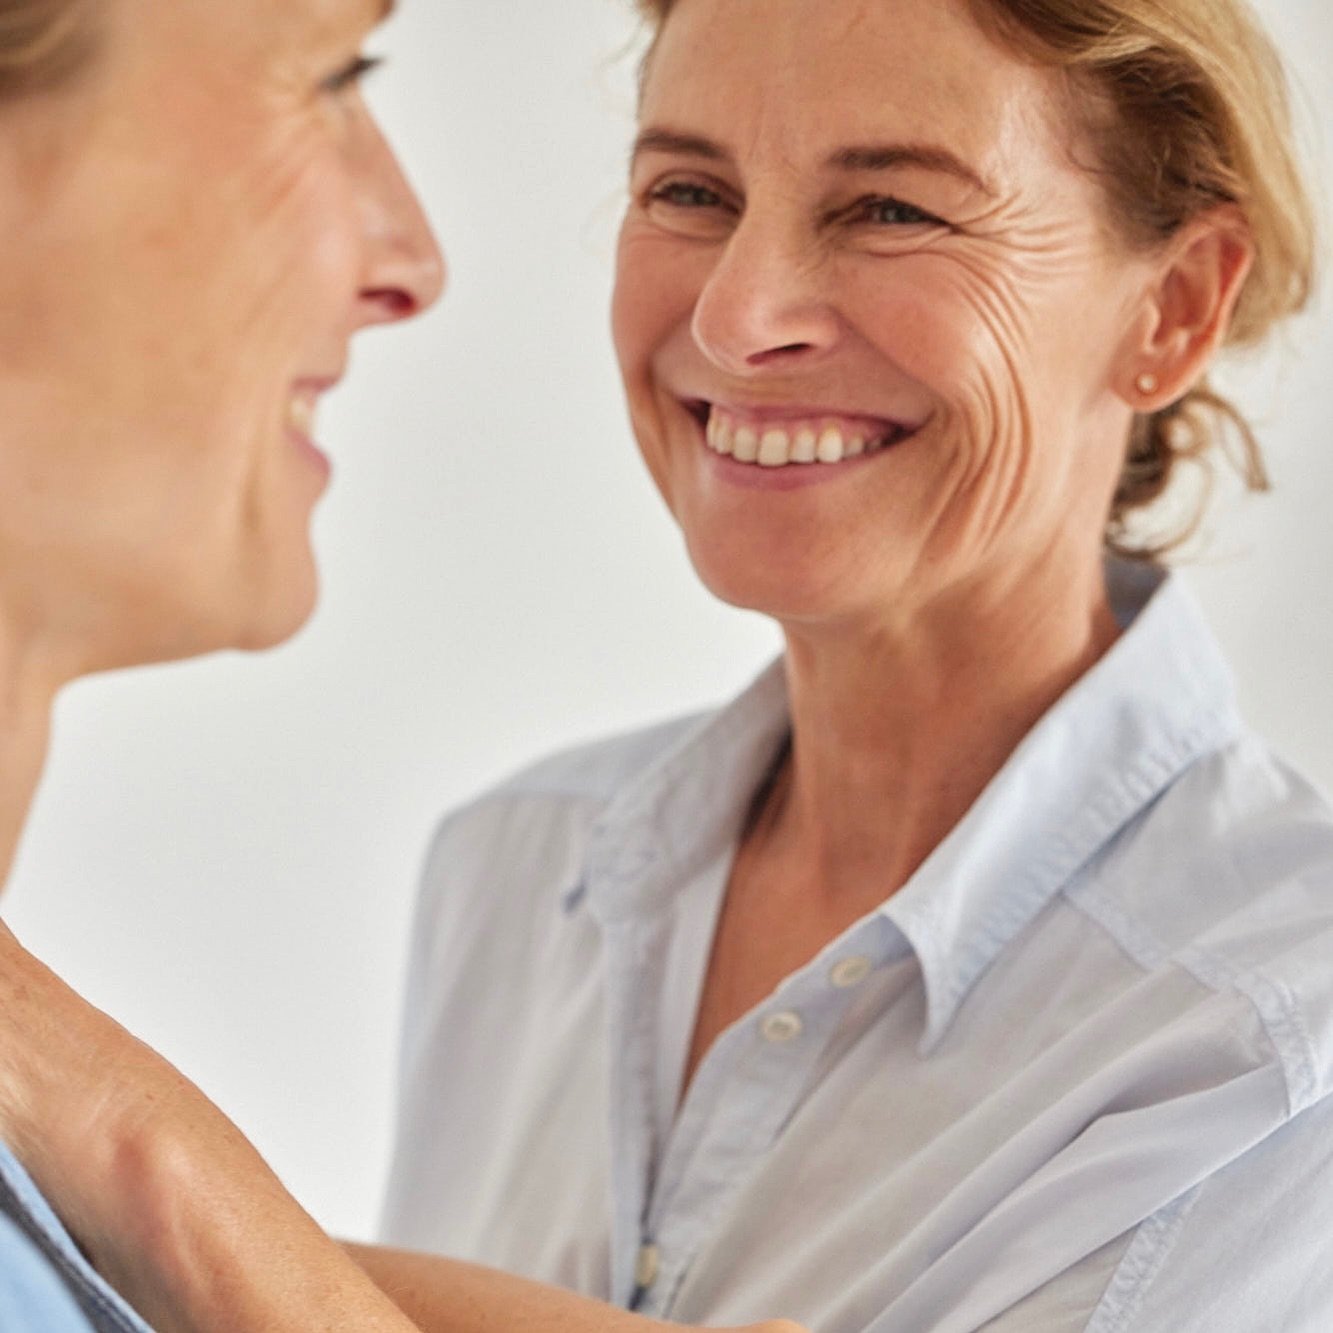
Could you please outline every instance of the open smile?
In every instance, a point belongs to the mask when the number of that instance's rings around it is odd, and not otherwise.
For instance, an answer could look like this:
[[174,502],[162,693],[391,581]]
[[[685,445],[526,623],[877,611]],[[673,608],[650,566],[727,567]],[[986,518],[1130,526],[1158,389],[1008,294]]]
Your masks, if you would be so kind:
[[701,427],[704,445],[720,458],[747,468],[773,471],[799,469],[819,473],[855,461],[866,460],[913,436],[921,427],[881,418],[844,414],[818,409],[747,409],[698,400],[683,404]]
[[301,453],[327,477],[331,469],[331,461],[315,442],[316,419],[320,398],[338,384],[340,376],[299,379],[292,387],[286,406],[285,426],[288,437]]
[[337,386],[340,380],[340,374],[321,377],[309,377],[298,380],[293,385],[286,405],[286,423],[289,433],[304,439],[312,439],[315,432],[316,416],[321,397]]

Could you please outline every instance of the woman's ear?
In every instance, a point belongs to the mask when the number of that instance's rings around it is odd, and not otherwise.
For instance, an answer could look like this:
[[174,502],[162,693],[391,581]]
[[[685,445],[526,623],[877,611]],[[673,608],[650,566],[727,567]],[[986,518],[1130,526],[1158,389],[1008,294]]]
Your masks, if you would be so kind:
[[1156,412],[1185,396],[1205,375],[1225,339],[1238,301],[1255,259],[1255,244],[1241,210],[1231,204],[1215,208],[1191,220],[1169,243],[1154,269],[1152,280],[1145,294],[1144,316],[1124,356],[1118,392],[1138,413]]

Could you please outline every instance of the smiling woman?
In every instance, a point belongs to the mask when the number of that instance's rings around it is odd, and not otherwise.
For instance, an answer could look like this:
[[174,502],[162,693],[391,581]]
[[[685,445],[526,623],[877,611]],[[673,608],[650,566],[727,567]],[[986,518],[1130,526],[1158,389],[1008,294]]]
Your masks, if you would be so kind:
[[1333,1321],[1333,1289],[1321,1244],[1333,1222],[1333,981],[1329,973],[1333,818],[1324,801],[1244,728],[1220,651],[1140,514],[1188,458],[1239,431],[1242,472],[1260,481],[1255,443],[1206,382],[1220,352],[1265,338],[1309,297],[1314,240],[1276,56],[1240,0],[677,0],[639,6],[651,22],[617,263],[612,327],[635,438],[701,579],[722,600],[771,617],[786,640],[783,659],[725,709],[548,759],[444,820],[426,863],[408,1008],[402,1127],[387,1216],[390,1237],[571,1285],[664,1318],[725,1322],[780,1308],[825,1333],[1321,1328]]
[[[309,515],[329,480],[328,462],[309,437],[314,400],[341,374],[351,336],[362,327],[410,315],[432,303],[440,288],[440,257],[421,212],[355,92],[356,53],[374,14],[364,3],[328,6],[133,0],[6,0],[0,7],[0,242],[0,674],[5,702],[0,714],[0,861],[7,870],[43,759],[53,696],[71,678],[108,667],[279,641],[301,624],[314,601]],[[95,1067],[129,1070],[113,1049],[139,1050],[108,1023],[102,1057],[91,1056],[98,1019],[6,937],[2,1097],[34,1118],[4,1118],[6,1135],[103,1265],[130,1292],[151,1268],[149,1249],[151,1171],[129,1183],[131,1221],[97,1223],[97,1207],[115,1197],[105,1168],[127,1142],[105,1091],[78,1084]],[[0,1321],[6,1328],[142,1327],[75,1249],[8,1151],[0,1152]],[[233,1131],[218,1127],[213,1138],[256,1177],[257,1211],[291,1208],[296,1247],[312,1243],[310,1285],[344,1268],[347,1307],[388,1328],[402,1321],[282,1196]],[[71,1040],[72,1067],[42,1075],[23,1044],[57,1028]],[[201,1313],[202,1326],[241,1326],[264,1303],[262,1268],[255,1268],[253,1293]],[[160,1097],[174,1079],[142,1051],[144,1098]],[[74,1100],[37,1109],[28,1094],[63,1087]],[[62,1192],[76,1178],[97,1197],[83,1207]],[[223,1217],[212,1232],[220,1255],[231,1234]],[[97,1160],[84,1174],[76,1166],[85,1151]]]
[[14,564],[46,571],[42,601],[61,608],[63,671],[76,673],[227,648],[268,646],[289,636],[310,615],[317,589],[308,522],[331,471],[310,437],[315,402],[343,374],[349,340],[358,329],[410,315],[433,301],[440,287],[440,258],[419,209],[355,95],[356,43],[373,11],[364,4],[345,6],[339,23],[298,21],[300,5],[261,20],[233,5],[211,20],[189,3],[144,16],[134,0],[59,8],[49,28],[24,23],[30,51],[53,58],[96,37],[96,55],[53,95],[10,102],[5,141],[11,184],[0,207],[0,225],[8,250],[28,259],[0,274],[0,355],[7,370],[0,394],[13,434],[3,453],[6,479],[29,497],[24,509],[4,515],[5,554]]
[[[1263,341],[1277,324],[1304,309],[1312,293],[1315,241],[1313,212],[1292,147],[1286,84],[1280,61],[1251,13],[1242,6],[1189,3],[1165,6],[1141,0],[1044,3],[1040,0],[976,0],[971,10],[983,27],[1010,49],[1062,77],[1062,117],[1097,163],[1112,221],[1126,242],[1150,250],[1198,214],[1225,202],[1241,204],[1254,245],[1254,270],[1242,290],[1223,345],[1243,348]],[[1198,461],[1230,447],[1233,461],[1252,490],[1267,487],[1266,472],[1257,438],[1241,414],[1201,380],[1180,395],[1138,414],[1108,521],[1108,546],[1127,555],[1161,556],[1191,533],[1202,513],[1199,507],[1173,530],[1148,537],[1135,523],[1135,515],[1163,496],[1184,461]],[[638,0],[658,36],[677,0]],[[878,164],[887,170],[903,157],[892,149]],[[936,166],[958,170],[957,159],[946,152]],[[1225,77],[1217,77],[1219,53],[1225,62]]]

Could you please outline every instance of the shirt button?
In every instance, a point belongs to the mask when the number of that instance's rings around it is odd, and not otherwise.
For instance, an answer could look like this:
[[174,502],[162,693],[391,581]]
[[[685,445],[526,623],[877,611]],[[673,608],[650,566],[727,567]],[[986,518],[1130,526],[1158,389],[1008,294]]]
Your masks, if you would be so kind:
[[635,1272],[636,1286],[641,1289],[648,1289],[655,1283],[660,1270],[660,1254],[656,1245],[648,1243],[641,1246],[637,1258]]
[[872,970],[872,964],[869,958],[857,956],[844,959],[839,962],[830,970],[830,983],[837,989],[850,989],[861,985],[869,976]]
[[803,1023],[799,1015],[789,1010],[771,1014],[764,1019],[761,1028],[764,1040],[773,1044],[784,1044],[798,1037],[803,1032]]

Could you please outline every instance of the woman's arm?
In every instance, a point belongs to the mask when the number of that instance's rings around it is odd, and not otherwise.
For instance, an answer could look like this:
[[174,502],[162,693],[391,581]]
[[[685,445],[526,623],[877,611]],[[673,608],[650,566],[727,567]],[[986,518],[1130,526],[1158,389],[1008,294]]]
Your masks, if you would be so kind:
[[[162,1058],[72,991],[0,926],[0,1131],[101,1273],[162,1333],[602,1333],[647,1333],[663,1324],[595,1301],[474,1266],[400,1252],[355,1248],[356,1259],[329,1238],[287,1192],[247,1140],[203,1094]],[[794,1325],[757,1325],[754,1333],[791,1333]]]
[[[600,1333],[647,1333],[672,1326],[564,1291],[481,1267],[419,1253],[349,1244],[345,1248],[420,1328],[435,1333],[537,1333],[570,1333],[575,1330]],[[752,1326],[751,1333],[803,1333],[798,1326],[785,1320]]]
[[98,1270],[162,1333],[289,1333],[342,1330],[370,1333],[411,1333],[415,1326],[293,1200],[250,1144],[208,1099],[165,1060],[82,999],[0,927],[0,1135],[15,1152]]

